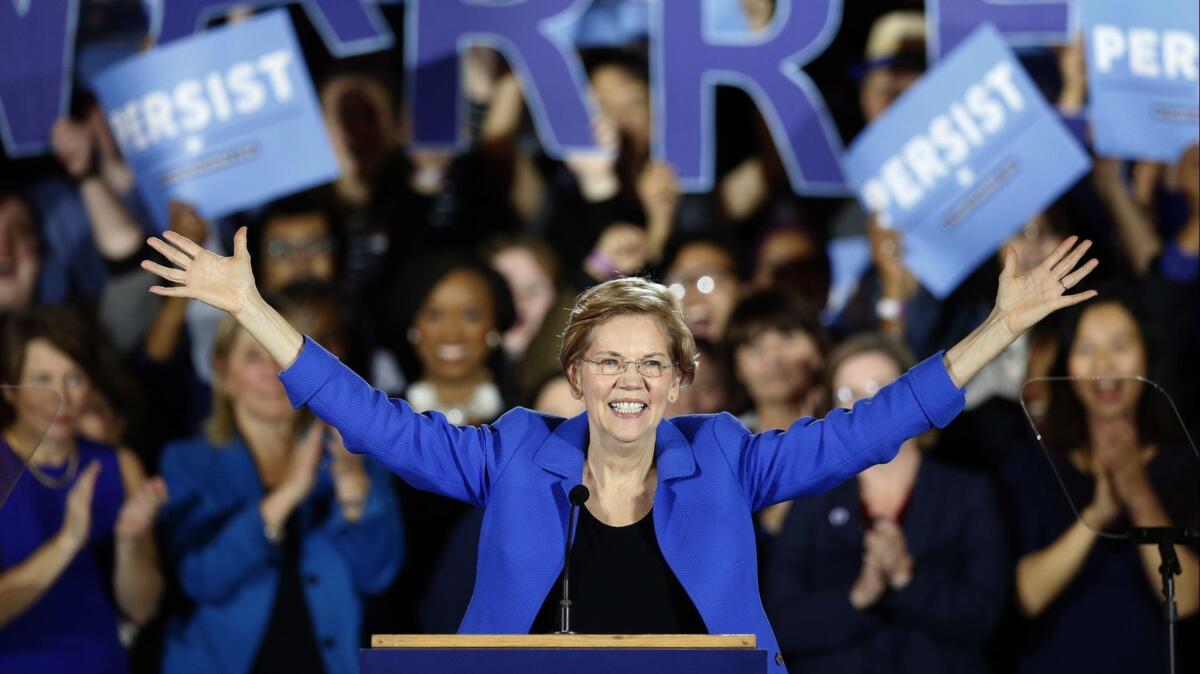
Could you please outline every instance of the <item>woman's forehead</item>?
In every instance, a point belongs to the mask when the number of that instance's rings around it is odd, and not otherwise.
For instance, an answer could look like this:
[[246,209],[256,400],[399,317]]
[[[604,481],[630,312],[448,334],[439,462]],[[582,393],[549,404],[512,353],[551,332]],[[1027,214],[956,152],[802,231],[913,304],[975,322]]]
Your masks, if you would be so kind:
[[664,354],[669,353],[669,344],[662,326],[651,317],[642,315],[621,315],[609,319],[595,328],[588,351],[592,353],[605,352],[626,356],[641,356],[655,353]]

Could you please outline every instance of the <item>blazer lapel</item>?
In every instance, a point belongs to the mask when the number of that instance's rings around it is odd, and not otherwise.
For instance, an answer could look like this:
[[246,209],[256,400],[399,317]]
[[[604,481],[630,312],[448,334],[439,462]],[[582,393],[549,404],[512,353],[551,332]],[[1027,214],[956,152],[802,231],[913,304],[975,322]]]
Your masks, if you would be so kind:
[[569,506],[568,495],[571,489],[582,481],[586,447],[588,443],[588,421],[586,411],[572,418],[563,421],[558,426],[536,451],[533,457],[533,462],[543,470],[557,477],[554,487],[554,496],[564,542],[565,538]]
[[654,499],[653,514],[656,534],[664,554],[668,546],[662,545],[670,533],[667,529],[674,523],[685,527],[688,522],[676,523],[677,518],[670,516],[680,497],[686,497],[688,479],[698,476],[697,464],[692,446],[675,424],[668,420],[662,420],[659,425],[656,434],[656,465],[658,482]]

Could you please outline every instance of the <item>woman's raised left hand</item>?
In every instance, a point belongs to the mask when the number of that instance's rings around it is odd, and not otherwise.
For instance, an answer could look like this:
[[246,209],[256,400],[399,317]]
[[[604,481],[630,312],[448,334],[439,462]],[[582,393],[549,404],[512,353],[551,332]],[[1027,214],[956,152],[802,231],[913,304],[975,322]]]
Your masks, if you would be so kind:
[[1080,242],[1078,236],[1070,236],[1051,252],[1038,266],[1026,273],[1017,274],[1018,262],[1016,250],[1009,246],[1004,249],[1004,263],[999,279],[996,308],[1014,338],[1053,312],[1097,296],[1095,289],[1071,294],[1067,293],[1097,267],[1099,261],[1094,258],[1079,266],[1081,260],[1092,244],[1088,239]]

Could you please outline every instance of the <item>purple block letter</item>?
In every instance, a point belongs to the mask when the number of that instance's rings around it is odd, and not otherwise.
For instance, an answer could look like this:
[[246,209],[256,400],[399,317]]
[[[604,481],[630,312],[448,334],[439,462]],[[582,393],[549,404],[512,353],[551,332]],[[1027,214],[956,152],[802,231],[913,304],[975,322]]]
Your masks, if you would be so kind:
[[72,59],[78,13],[78,0],[63,0],[55,2],[24,0],[0,0],[0,128],[0,134],[9,158],[41,154],[47,150],[49,132],[55,120],[67,112],[71,87]]
[[393,47],[394,36],[374,2],[359,0],[166,0],[152,4],[150,21],[152,34],[160,44],[190,35],[213,19],[235,7],[263,7],[290,4],[301,4],[310,20],[320,33],[326,45],[335,56],[342,57],[357,55]]
[[405,57],[413,115],[415,142],[425,146],[457,147],[460,143],[458,53],[469,43],[487,43],[500,50],[517,73],[545,151],[556,157],[566,148],[589,148],[594,146],[585,94],[587,82],[580,59],[562,32],[553,30],[552,23],[566,23],[579,14],[591,0],[527,0],[501,3],[478,0],[407,0]]
[[1071,0],[926,0],[928,43],[928,54],[931,63],[946,54],[983,23],[992,23],[1011,45],[1020,47],[1064,44],[1070,41],[1072,33]]
[[847,189],[840,166],[841,143],[821,95],[801,68],[824,50],[836,32],[841,20],[841,0],[781,0],[765,35],[732,39],[704,34],[701,2],[661,2],[652,25],[653,75],[656,118],[660,130],[657,154],[674,165],[685,190],[706,191],[712,188],[715,145],[713,90],[718,83],[744,89],[755,101],[768,126],[795,192],[813,194],[845,194]]

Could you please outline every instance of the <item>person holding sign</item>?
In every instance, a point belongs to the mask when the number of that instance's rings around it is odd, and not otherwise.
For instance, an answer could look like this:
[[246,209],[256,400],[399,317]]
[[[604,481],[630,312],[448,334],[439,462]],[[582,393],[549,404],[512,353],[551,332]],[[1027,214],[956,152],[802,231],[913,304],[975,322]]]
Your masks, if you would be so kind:
[[[170,231],[149,241],[170,266],[144,260],[143,267],[171,283],[151,289],[157,295],[193,298],[229,313],[285,368],[280,376],[293,406],[304,405],[340,431],[349,450],[374,457],[414,486],[484,507],[475,591],[460,631],[466,633],[522,633],[554,627],[568,516],[568,494],[582,484],[590,493],[579,524],[620,549],[577,545],[571,552],[576,631],[598,633],[753,633],[773,661],[772,672],[784,672],[783,660],[759,598],[752,512],[781,501],[827,490],[875,464],[892,460],[903,440],[951,421],[963,406],[962,386],[1011,341],[1052,312],[1095,297],[1095,290],[1070,293],[1096,266],[1094,259],[1080,265],[1091,243],[1068,239],[1030,273],[1017,274],[1016,253],[1007,252],[993,314],[963,341],[921,363],[850,410],[834,410],[822,420],[800,419],[786,430],[753,434],[729,415],[700,415],[664,420],[665,408],[696,375],[696,348],[675,295],[666,287],[637,277],[604,282],[579,295],[564,333],[559,365],[587,412],[567,420],[515,408],[491,425],[457,427],[437,413],[418,414],[403,400],[389,400],[291,325],[259,296],[243,229],[235,235],[233,256],[221,257]],[[637,540],[611,533],[637,526]]]

